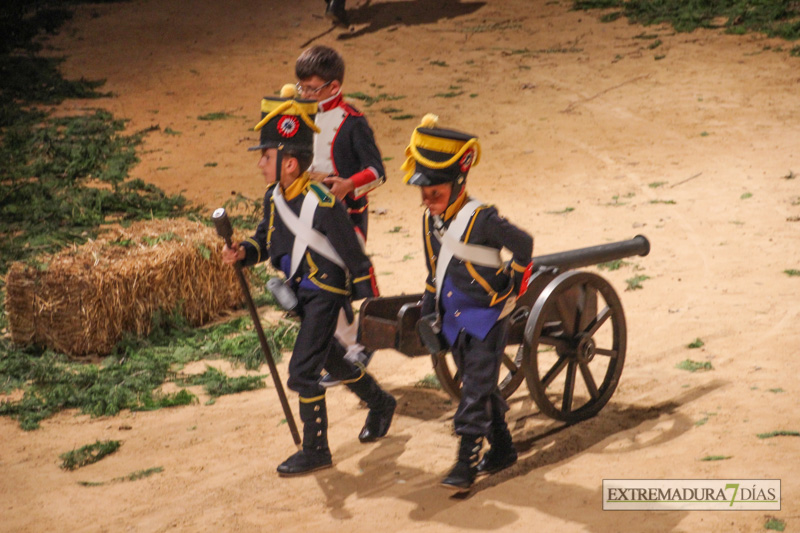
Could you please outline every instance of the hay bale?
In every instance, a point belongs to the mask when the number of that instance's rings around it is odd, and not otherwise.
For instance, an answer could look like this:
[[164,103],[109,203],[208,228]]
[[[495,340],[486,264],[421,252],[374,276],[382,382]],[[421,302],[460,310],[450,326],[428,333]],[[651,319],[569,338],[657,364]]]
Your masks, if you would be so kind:
[[210,227],[184,219],[140,221],[128,227],[111,230],[98,239],[55,255],[45,261],[46,270],[16,262],[9,269],[6,280],[6,309],[13,342],[21,345],[32,344],[43,345],[73,356],[108,354],[126,331],[143,336],[149,334],[153,313],[178,311],[194,326],[202,325],[242,303],[242,294],[234,269],[221,262],[222,241]]

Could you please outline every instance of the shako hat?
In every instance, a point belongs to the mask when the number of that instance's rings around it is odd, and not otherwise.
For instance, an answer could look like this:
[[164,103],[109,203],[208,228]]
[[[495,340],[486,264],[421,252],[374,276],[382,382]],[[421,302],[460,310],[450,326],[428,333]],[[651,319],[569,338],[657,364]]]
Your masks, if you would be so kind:
[[406,171],[404,180],[407,184],[421,186],[437,185],[446,183],[463,184],[471,167],[480,161],[480,146],[476,137],[470,134],[438,127],[438,116],[427,113],[412,134],[410,143],[405,152],[406,159],[401,168]]
[[317,101],[297,99],[297,91],[294,85],[287,84],[282,87],[280,97],[264,97],[261,101],[261,121],[254,127],[254,131],[260,131],[260,142],[258,146],[251,147],[247,150],[261,150],[267,148],[280,148],[293,152],[302,152],[313,153],[313,134],[319,132],[319,128],[314,124],[314,117],[318,108]]

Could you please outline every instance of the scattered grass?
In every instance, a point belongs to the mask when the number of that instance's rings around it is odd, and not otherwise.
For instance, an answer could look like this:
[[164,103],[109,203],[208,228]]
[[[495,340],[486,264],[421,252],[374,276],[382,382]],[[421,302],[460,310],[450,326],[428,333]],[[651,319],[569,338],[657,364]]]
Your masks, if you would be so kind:
[[658,200],[652,200],[648,203],[653,204],[661,204],[674,205],[677,203],[673,200],[660,200],[656,199]]
[[547,214],[552,214],[556,215],[563,214],[567,214],[572,212],[576,209],[573,207],[567,207],[562,210],[558,211],[546,211]]
[[705,137],[711,135],[706,131],[702,131],[700,134],[701,137]]
[[[89,115],[57,118],[41,117],[41,122],[22,122],[1,130],[0,166],[4,171],[4,179],[0,181],[0,217],[4,222],[0,235],[0,275],[4,274],[12,261],[26,261],[42,253],[53,253],[66,246],[83,243],[86,239],[96,237],[99,227],[113,220],[124,221],[195,214],[197,210],[189,207],[185,198],[180,195],[169,196],[156,187],[139,180],[128,180],[128,172],[138,161],[135,150],[149,129],[125,136],[121,133],[127,121],[115,119],[105,111],[97,110]],[[99,182],[107,186],[93,186],[92,182]]]
[[767,390],[770,392],[775,393],[781,393],[786,392],[781,388],[772,388]]
[[168,127],[163,130],[164,134],[173,136],[177,136],[182,135],[182,132],[171,129],[173,128]]
[[438,390],[443,390],[440,382],[435,374],[426,374],[423,378],[416,382],[414,386],[417,388],[429,389]]
[[396,226],[387,232],[390,233],[398,233],[402,230],[402,226]]
[[449,92],[440,93],[436,93],[433,97],[450,98],[454,98],[456,97],[464,94],[464,91],[447,91]]
[[786,269],[785,271],[784,269],[784,273],[791,277],[800,276],[800,270],[794,269]]
[[690,372],[705,371],[713,370],[713,365],[709,362],[700,362],[687,359],[676,365],[676,368]]
[[625,290],[630,291],[641,289],[643,289],[642,282],[651,278],[646,275],[640,274],[626,280],[625,279],[627,286]]
[[764,524],[764,529],[769,530],[773,530],[781,532],[785,530],[785,522],[782,520],[774,517],[770,517]]
[[573,10],[606,9],[618,9],[632,23],[642,24],[646,26],[665,23],[670,24],[677,32],[690,32],[698,28],[724,28],[727,33],[742,34],[749,32],[756,32],[789,40],[797,40],[800,36],[800,4],[787,0],[772,2],[758,2],[750,0],[731,0],[686,2],[681,0],[579,0],[573,3]]
[[403,115],[399,115],[391,116],[392,121],[393,120],[408,120],[414,118],[414,114],[401,114]]
[[[256,346],[260,346],[248,316],[202,329],[191,329],[178,313],[156,313],[153,318],[152,334],[146,338],[127,336],[116,346],[113,353],[98,364],[87,364],[69,361],[64,355],[34,348],[11,350],[4,340],[0,340],[0,385],[7,390],[21,389],[24,395],[18,400],[0,402],[0,414],[16,419],[24,430],[37,429],[41,421],[64,409],[73,408],[92,416],[114,416],[124,409],[147,410],[184,405],[196,401],[194,395],[184,390],[164,396],[157,391],[165,381],[175,381],[179,369],[188,362],[221,356],[247,367],[258,367],[263,356]],[[283,350],[294,343],[297,327],[293,322],[265,329],[265,334],[273,347],[273,355],[279,362]]]
[[204,164],[204,167],[217,167],[218,165],[218,163],[216,162],[208,162]]
[[785,436],[800,437],[800,432],[791,430],[792,431],[784,430],[778,430],[765,433],[756,434],[759,439],[764,439]]
[[203,121],[213,121],[224,120],[228,119],[235,118],[235,116],[229,113],[222,111],[217,112],[213,112],[198,116],[197,119]]
[[216,398],[224,395],[235,394],[241,392],[260,389],[266,387],[262,376],[250,376],[230,377],[216,368],[207,365],[206,370],[203,374],[189,377],[182,381],[188,385],[202,385],[207,393],[212,397]]
[[445,61],[433,60],[429,62],[430,65],[442,67],[447,67],[449,66]]
[[372,96],[360,91],[345,94],[346,97],[362,101],[367,108],[377,103],[384,101],[397,101],[406,97],[403,95],[392,95],[385,93],[381,93],[376,96]]
[[631,263],[620,259],[610,261],[598,264],[597,267],[601,270],[614,271],[618,270],[624,266],[627,266],[633,263]]
[[157,473],[163,472],[164,468],[162,467],[154,467],[136,471],[125,476],[114,478],[107,482],[99,482],[79,481],[78,484],[82,486],[92,487],[115,483],[130,481],[134,481],[146,478]]
[[700,348],[704,346],[704,342],[699,338],[697,338],[686,346],[690,349],[695,349]]
[[61,468],[67,470],[71,471],[99,461],[106,456],[111,454],[117,451],[121,445],[121,441],[111,440],[106,440],[102,441],[98,440],[94,443],[63,453],[59,456],[62,460]]
[[732,456],[716,455],[709,455],[711,456],[706,456],[700,459],[700,461],[708,462],[713,461],[719,461],[726,460],[732,458]]
[[648,184],[648,187],[653,188],[657,188],[662,187],[668,183],[667,181],[655,181],[657,182],[652,182]]
[[752,197],[753,196],[752,193],[748,192],[744,193],[740,196],[740,199],[748,199]]

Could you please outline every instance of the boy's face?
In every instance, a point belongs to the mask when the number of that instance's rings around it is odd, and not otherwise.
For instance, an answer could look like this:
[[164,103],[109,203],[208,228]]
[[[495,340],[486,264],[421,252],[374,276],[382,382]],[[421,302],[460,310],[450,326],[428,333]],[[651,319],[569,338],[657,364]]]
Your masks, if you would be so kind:
[[327,99],[339,92],[341,85],[337,80],[326,81],[315,74],[309,78],[303,79],[299,81],[300,97],[304,99],[311,99],[319,102]]
[[440,185],[422,186],[421,188],[422,200],[423,204],[427,207],[431,215],[438,216],[444,213],[448,206],[448,202],[452,191],[452,183],[438,184]]
[[[277,156],[278,150],[275,148],[266,148],[261,151],[261,157],[256,165],[260,168],[266,184],[268,186],[276,181],[277,173]],[[292,174],[293,167],[296,167],[296,158],[285,156],[281,158],[281,184],[285,188],[293,182],[296,176]]]

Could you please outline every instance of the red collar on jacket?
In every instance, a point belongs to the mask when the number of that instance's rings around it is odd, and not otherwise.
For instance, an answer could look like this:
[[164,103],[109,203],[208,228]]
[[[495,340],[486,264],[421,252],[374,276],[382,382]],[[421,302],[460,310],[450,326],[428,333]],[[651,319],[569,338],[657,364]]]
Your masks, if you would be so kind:
[[342,105],[343,99],[341,89],[337,94],[327,99],[322,101],[318,103],[320,112],[324,112],[329,111],[333,109]]

